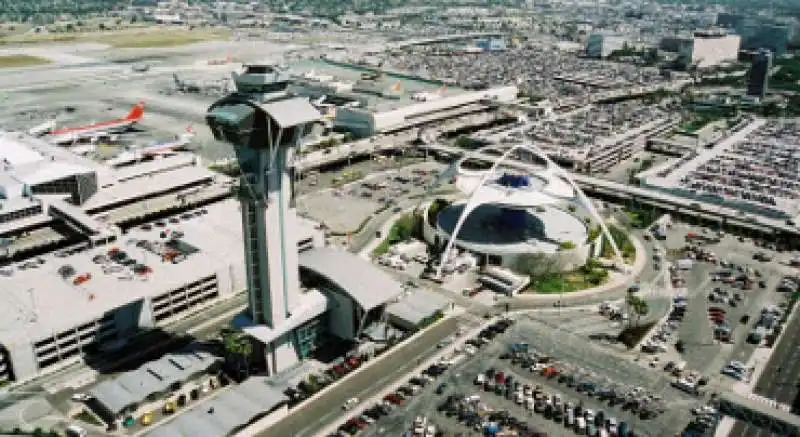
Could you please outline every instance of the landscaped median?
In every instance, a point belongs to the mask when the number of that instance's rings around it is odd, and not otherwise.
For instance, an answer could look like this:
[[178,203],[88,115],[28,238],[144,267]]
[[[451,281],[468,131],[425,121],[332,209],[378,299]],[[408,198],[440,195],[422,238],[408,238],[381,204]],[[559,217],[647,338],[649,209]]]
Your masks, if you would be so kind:
[[387,234],[376,248],[372,252],[372,257],[377,257],[385,254],[389,252],[392,245],[415,238],[421,237],[422,231],[422,216],[411,212],[404,214],[393,223]]
[[[639,254],[644,253],[644,248],[641,242],[625,234],[628,243],[623,246],[631,245],[627,251],[620,248],[630,270],[625,274],[610,272],[614,262],[607,258],[591,258],[584,266],[572,271],[559,273],[554,271],[549,274],[531,275],[531,284],[528,290],[519,294],[514,298],[525,299],[533,299],[540,298],[545,299],[578,298],[623,287],[630,283],[630,278],[635,277],[644,267],[647,261],[646,257]],[[547,270],[547,264],[537,266],[538,271]],[[606,244],[600,252],[611,249],[605,249]],[[610,231],[613,237],[616,232]]]
[[[603,286],[608,282],[611,276],[610,269],[613,264],[614,253],[612,246],[604,236],[599,242],[600,246],[599,251],[601,258],[589,258],[583,266],[569,271],[564,271],[561,267],[562,257],[539,254],[528,255],[520,257],[516,270],[527,275],[531,278],[530,285],[526,292],[530,294],[550,294],[571,293]],[[620,250],[624,261],[628,264],[634,264],[637,257],[637,250],[629,235],[619,227],[608,224],[609,232]],[[601,234],[600,227],[590,229],[589,238],[593,242]],[[559,252],[567,252],[574,249],[571,245],[562,244]]]

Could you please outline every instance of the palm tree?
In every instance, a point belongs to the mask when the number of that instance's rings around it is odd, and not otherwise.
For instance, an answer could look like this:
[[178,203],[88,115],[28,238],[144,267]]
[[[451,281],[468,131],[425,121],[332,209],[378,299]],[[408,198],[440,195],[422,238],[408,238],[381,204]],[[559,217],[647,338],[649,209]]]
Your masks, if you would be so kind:
[[629,315],[636,315],[636,325],[638,326],[641,316],[647,315],[649,312],[649,306],[647,302],[643,299],[637,296],[633,292],[629,292],[627,299],[627,302]]
[[222,333],[224,346],[225,350],[230,357],[236,360],[240,376],[243,370],[246,378],[249,375],[249,367],[250,361],[253,351],[253,346],[249,336],[240,331],[226,331]]

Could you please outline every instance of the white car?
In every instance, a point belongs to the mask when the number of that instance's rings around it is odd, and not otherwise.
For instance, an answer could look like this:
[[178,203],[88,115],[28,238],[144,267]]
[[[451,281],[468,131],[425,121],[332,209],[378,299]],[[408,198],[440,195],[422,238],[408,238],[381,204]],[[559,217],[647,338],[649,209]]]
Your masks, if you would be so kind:
[[342,408],[346,411],[351,409],[356,405],[359,403],[359,399],[356,397],[354,397],[349,399],[344,403]]
[[618,423],[616,418],[612,417],[612,418],[608,419],[608,430],[611,436],[618,436]]
[[94,397],[90,395],[85,393],[76,393],[71,396],[71,400],[75,402],[86,402],[92,399]]

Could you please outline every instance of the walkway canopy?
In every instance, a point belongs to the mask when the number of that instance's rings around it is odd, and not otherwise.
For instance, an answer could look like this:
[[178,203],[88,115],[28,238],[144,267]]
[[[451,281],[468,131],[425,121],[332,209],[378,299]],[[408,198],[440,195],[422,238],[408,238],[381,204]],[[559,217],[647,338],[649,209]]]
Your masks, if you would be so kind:
[[393,300],[403,292],[401,284],[384,271],[372,264],[367,260],[349,252],[326,247],[310,249],[300,254],[299,261],[301,270],[309,270],[325,278],[350,296],[365,312]]

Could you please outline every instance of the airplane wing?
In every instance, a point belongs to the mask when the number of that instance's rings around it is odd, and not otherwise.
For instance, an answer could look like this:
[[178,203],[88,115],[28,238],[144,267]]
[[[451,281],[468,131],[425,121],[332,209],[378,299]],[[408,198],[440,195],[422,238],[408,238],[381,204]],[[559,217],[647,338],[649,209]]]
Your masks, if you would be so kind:
[[54,130],[56,126],[56,120],[52,119],[40,124],[30,128],[28,131],[28,134],[34,136],[39,136],[44,135]]
[[170,148],[165,148],[167,149],[147,150],[141,150],[140,153],[143,156],[164,156],[176,154],[178,152],[174,149]]

